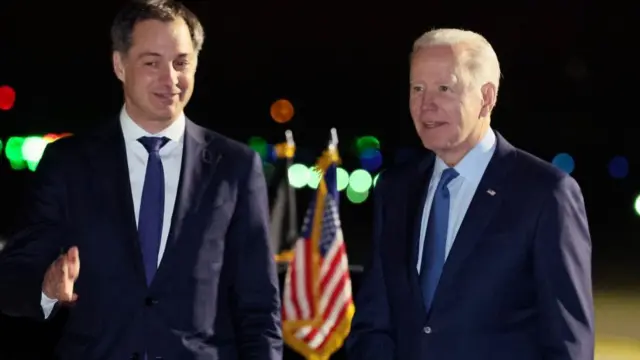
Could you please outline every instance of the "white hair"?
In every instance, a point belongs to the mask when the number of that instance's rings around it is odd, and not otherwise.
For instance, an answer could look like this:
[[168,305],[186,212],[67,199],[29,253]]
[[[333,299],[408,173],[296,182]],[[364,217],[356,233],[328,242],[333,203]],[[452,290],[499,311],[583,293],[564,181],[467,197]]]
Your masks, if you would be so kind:
[[414,42],[413,49],[414,54],[418,49],[436,46],[455,46],[460,48],[458,59],[465,68],[471,78],[472,85],[481,86],[489,82],[493,83],[496,87],[496,94],[499,87],[501,74],[499,61],[496,53],[491,45],[482,35],[468,30],[443,28],[432,30],[424,34]]

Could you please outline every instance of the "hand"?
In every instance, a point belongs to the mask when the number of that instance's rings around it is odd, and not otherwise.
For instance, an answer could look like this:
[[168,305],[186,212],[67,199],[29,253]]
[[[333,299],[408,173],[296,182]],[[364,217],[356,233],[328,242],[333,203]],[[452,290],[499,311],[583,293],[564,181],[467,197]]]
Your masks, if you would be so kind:
[[77,298],[77,294],[74,293],[74,284],[79,275],[80,263],[78,248],[74,246],[70,248],[66,254],[63,254],[50,265],[45,275],[42,288],[43,293],[48,297],[63,302],[74,302]]

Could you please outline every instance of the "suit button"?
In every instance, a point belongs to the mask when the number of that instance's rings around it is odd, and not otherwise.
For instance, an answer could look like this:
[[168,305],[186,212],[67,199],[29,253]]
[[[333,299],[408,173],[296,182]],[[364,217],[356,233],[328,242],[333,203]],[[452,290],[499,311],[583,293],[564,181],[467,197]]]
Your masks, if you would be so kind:
[[426,325],[423,329],[423,331],[425,334],[429,334],[433,332],[432,331],[431,327],[427,326]]
[[140,356],[139,353],[133,353],[130,358],[130,360],[140,360]]
[[155,360],[163,360],[163,357],[159,356],[157,356],[156,355]]
[[146,297],[145,300],[145,305],[149,307],[154,305],[158,304],[158,300],[153,298],[154,297]]

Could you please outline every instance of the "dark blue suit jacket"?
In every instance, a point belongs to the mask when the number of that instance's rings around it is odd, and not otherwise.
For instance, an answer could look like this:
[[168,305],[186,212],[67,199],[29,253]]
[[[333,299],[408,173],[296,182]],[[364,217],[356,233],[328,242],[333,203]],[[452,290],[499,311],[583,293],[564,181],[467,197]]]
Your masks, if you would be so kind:
[[356,313],[347,343],[350,360],[426,360],[589,360],[594,358],[594,320],[591,275],[591,243],[582,195],[575,180],[542,160],[515,148],[497,133],[496,150],[485,172],[464,219],[446,263],[431,310],[427,313],[424,307],[416,269],[418,240],[422,210],[434,162],[434,155],[425,156],[422,160],[384,173],[378,182],[377,191],[373,256],[356,298]]
[[81,269],[75,288],[79,300],[72,306],[57,352],[61,360],[119,360],[141,358],[146,351],[149,359],[183,360],[194,359],[256,359],[273,360],[282,358],[279,293],[275,265],[269,249],[267,192],[260,157],[246,146],[187,121],[184,143],[184,152],[178,192],[166,250],[152,284],[147,288],[135,221],[124,142],[119,123],[113,120],[107,127],[90,136],[75,136],[52,143],[47,148],[36,173],[36,179],[20,231],[0,256],[0,310],[11,314],[41,318],[41,287],[46,269],[61,252],[74,245],[79,247]]

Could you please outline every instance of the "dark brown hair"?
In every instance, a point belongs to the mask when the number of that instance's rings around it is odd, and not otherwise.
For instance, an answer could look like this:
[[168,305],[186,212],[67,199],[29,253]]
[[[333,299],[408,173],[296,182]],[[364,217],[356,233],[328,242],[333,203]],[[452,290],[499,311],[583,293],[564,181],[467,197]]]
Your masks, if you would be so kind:
[[170,22],[180,18],[184,20],[189,29],[194,48],[198,53],[201,49],[204,41],[204,30],[197,16],[184,5],[178,1],[166,0],[136,0],[128,2],[119,12],[114,19],[111,29],[112,50],[126,54],[132,45],[132,35],[135,25],[141,21],[150,20],[158,20],[164,22]]

